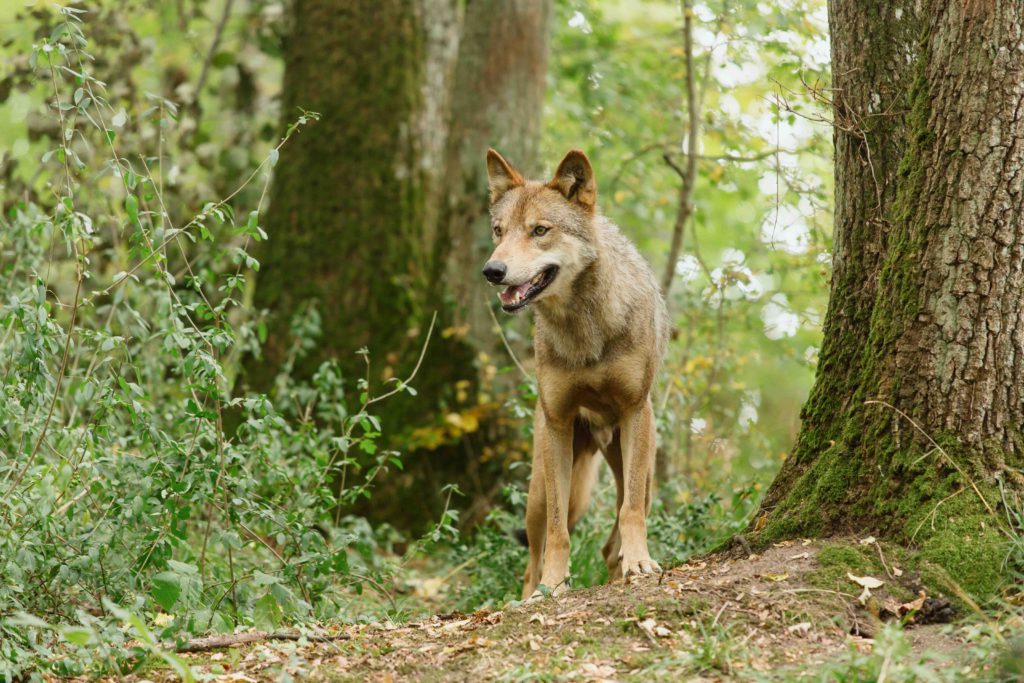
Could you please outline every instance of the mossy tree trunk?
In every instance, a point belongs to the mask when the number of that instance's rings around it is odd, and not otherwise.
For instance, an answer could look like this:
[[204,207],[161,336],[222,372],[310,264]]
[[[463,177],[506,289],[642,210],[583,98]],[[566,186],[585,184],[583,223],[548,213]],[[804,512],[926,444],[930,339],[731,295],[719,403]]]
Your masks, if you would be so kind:
[[[275,174],[266,224],[271,237],[257,253],[261,265],[255,297],[256,306],[271,311],[263,357],[247,362],[245,382],[267,392],[291,350],[290,319],[308,303],[315,304],[323,328],[316,347],[296,364],[295,373],[306,378],[326,359],[336,357],[355,397],[355,379],[366,374],[365,360],[354,352],[367,346],[372,364],[370,384],[379,391],[387,378],[406,375],[414,365],[433,312],[439,313],[438,327],[415,383],[419,395],[398,397],[377,405],[386,435],[397,439],[432,420],[440,407],[451,405],[455,381],[476,379],[474,338],[439,333],[456,324],[480,290],[463,283],[482,281],[477,263],[463,255],[480,238],[487,238],[484,150],[503,141],[529,165],[533,160],[543,100],[549,0],[295,0],[286,45],[282,111],[285,126],[303,109],[319,112],[322,120],[301,130],[282,153]],[[417,485],[417,496],[393,496],[395,517],[384,501],[375,500],[374,511],[399,523],[430,515],[440,484],[457,480],[470,492],[481,485],[458,480],[467,470],[467,450],[457,443],[450,453],[408,455],[405,473],[384,485]]]
[[803,426],[794,450],[769,490],[753,527],[762,538],[842,532],[879,533],[920,548],[924,556],[978,596],[992,596],[1006,577],[1008,523],[1003,505],[1020,505],[1024,416],[1024,49],[1024,1],[831,0],[829,8],[833,60],[836,194],[834,273],[816,383],[802,413]]

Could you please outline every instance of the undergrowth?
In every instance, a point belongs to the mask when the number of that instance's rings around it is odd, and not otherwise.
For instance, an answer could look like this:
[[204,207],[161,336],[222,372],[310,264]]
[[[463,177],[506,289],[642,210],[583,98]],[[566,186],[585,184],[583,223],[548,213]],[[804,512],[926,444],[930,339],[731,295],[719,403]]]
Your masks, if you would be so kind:
[[[378,534],[344,512],[354,501],[370,495],[377,476],[402,465],[399,454],[378,447],[382,427],[373,412],[379,401],[413,388],[398,378],[380,387],[342,377],[333,362],[324,363],[309,381],[294,378],[290,367],[316,343],[320,320],[312,307],[296,312],[288,360],[269,395],[234,393],[234,379],[242,353],[258,353],[265,329],[248,303],[259,264],[246,250],[267,235],[259,223],[269,177],[283,144],[319,115],[304,112],[233,193],[193,209],[190,218],[174,221],[189,207],[165,205],[165,144],[177,122],[174,103],[152,96],[153,107],[135,119],[109,105],[103,83],[95,77],[79,10],[68,7],[51,33],[34,46],[28,62],[47,86],[50,112],[62,135],[40,162],[55,178],[36,196],[10,204],[0,221],[0,593],[0,681],[49,672],[68,676],[130,671],[155,656],[180,669],[169,644],[193,634],[252,626],[266,629],[349,614],[351,595],[367,589],[382,592],[399,561],[382,559]],[[455,533],[453,514],[445,514],[429,536],[406,550],[411,555]],[[238,205],[240,196],[259,196],[253,206]],[[263,187],[258,193],[241,192],[253,184]]]

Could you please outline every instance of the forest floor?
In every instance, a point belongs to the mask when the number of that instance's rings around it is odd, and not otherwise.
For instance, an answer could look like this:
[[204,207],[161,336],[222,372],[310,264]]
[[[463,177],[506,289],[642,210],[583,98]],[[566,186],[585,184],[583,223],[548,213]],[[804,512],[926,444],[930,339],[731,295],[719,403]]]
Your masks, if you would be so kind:
[[[330,642],[266,642],[183,656],[200,681],[489,681],[818,680],[899,680],[898,667],[925,667],[960,680],[993,680],[1007,664],[995,650],[986,650],[963,610],[937,593],[932,597],[911,572],[903,572],[873,539],[841,541],[796,541],[779,543],[760,552],[734,551],[707,556],[625,586],[622,582],[570,591],[560,597],[470,614],[450,613],[402,624],[383,623],[342,626],[326,632],[339,638]],[[176,681],[170,671],[152,668],[130,680]]]

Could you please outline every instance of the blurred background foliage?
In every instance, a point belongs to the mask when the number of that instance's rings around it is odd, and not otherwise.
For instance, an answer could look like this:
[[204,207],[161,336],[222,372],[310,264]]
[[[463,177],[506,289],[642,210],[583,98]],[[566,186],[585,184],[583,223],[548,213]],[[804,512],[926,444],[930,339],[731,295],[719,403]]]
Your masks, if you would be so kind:
[[[33,633],[72,628],[87,630],[61,642],[93,653],[69,667],[110,667],[116,653],[94,649],[117,638],[107,599],[138,611],[165,636],[292,620],[478,606],[516,596],[524,553],[510,537],[521,516],[534,392],[527,317],[500,319],[505,339],[527,373],[519,371],[487,313],[460,310],[460,278],[485,292],[477,268],[457,267],[437,313],[422,306],[403,320],[408,349],[387,349],[321,334],[327,300],[281,312],[256,308],[259,263],[251,253],[275,227],[264,222],[273,167],[290,149],[287,135],[315,135],[317,115],[281,110],[285,42],[294,23],[295,4],[261,0],[94,0],[61,13],[49,2],[0,1],[0,373],[5,391],[0,409],[4,527],[0,551],[9,581],[0,587],[0,625],[10,637],[0,658],[55,657]],[[802,402],[812,382],[830,274],[831,133],[819,95],[829,82],[825,0],[711,0],[691,4],[689,56],[679,3],[559,0],[542,4],[550,27],[541,128],[523,166],[548,175],[567,148],[585,148],[597,172],[600,208],[638,244],[659,275],[672,272],[669,305],[676,331],[656,392],[661,490],[650,532],[659,557],[678,562],[740,528],[794,441]],[[577,534],[572,565],[577,586],[605,579],[597,552],[611,522],[613,493],[605,476],[593,512]],[[482,146],[474,152],[473,204],[451,239],[468,265],[489,250]],[[428,335],[443,355],[455,342],[468,360],[462,374],[428,380],[437,390],[415,395],[404,384]],[[287,316],[287,352],[260,393],[243,385],[245,359],[257,358],[273,316]],[[695,129],[694,183],[680,193]],[[681,246],[669,269],[673,229],[682,225]],[[316,354],[315,371],[300,373],[295,361]],[[368,359],[374,372],[354,377],[349,368]],[[401,394],[375,405],[366,402],[395,387]],[[406,403],[390,422],[385,405]],[[383,321],[359,320],[370,331]],[[500,130],[487,139],[501,148]]]
[[[810,92],[828,81],[828,53],[826,4],[817,2],[727,2],[694,4],[693,45],[699,128],[693,210],[687,223],[668,302],[677,331],[658,393],[663,473],[688,482],[679,494],[766,483],[793,442],[797,430],[799,409],[812,380],[830,274],[831,134]],[[678,210],[679,176],[663,158],[667,154],[681,166],[689,138],[684,42],[680,31],[679,6],[673,3],[569,3],[559,3],[548,100],[545,112],[545,158],[556,159],[559,150],[585,141],[597,172],[603,210],[638,244],[661,276]]]

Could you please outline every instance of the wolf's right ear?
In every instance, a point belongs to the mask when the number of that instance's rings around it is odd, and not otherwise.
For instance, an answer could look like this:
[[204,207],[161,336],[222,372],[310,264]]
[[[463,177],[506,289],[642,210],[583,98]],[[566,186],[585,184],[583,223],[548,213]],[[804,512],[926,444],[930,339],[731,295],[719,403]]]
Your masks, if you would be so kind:
[[490,195],[490,203],[494,203],[509,190],[515,187],[523,185],[525,181],[521,174],[517,171],[494,149],[489,148],[486,157]]

